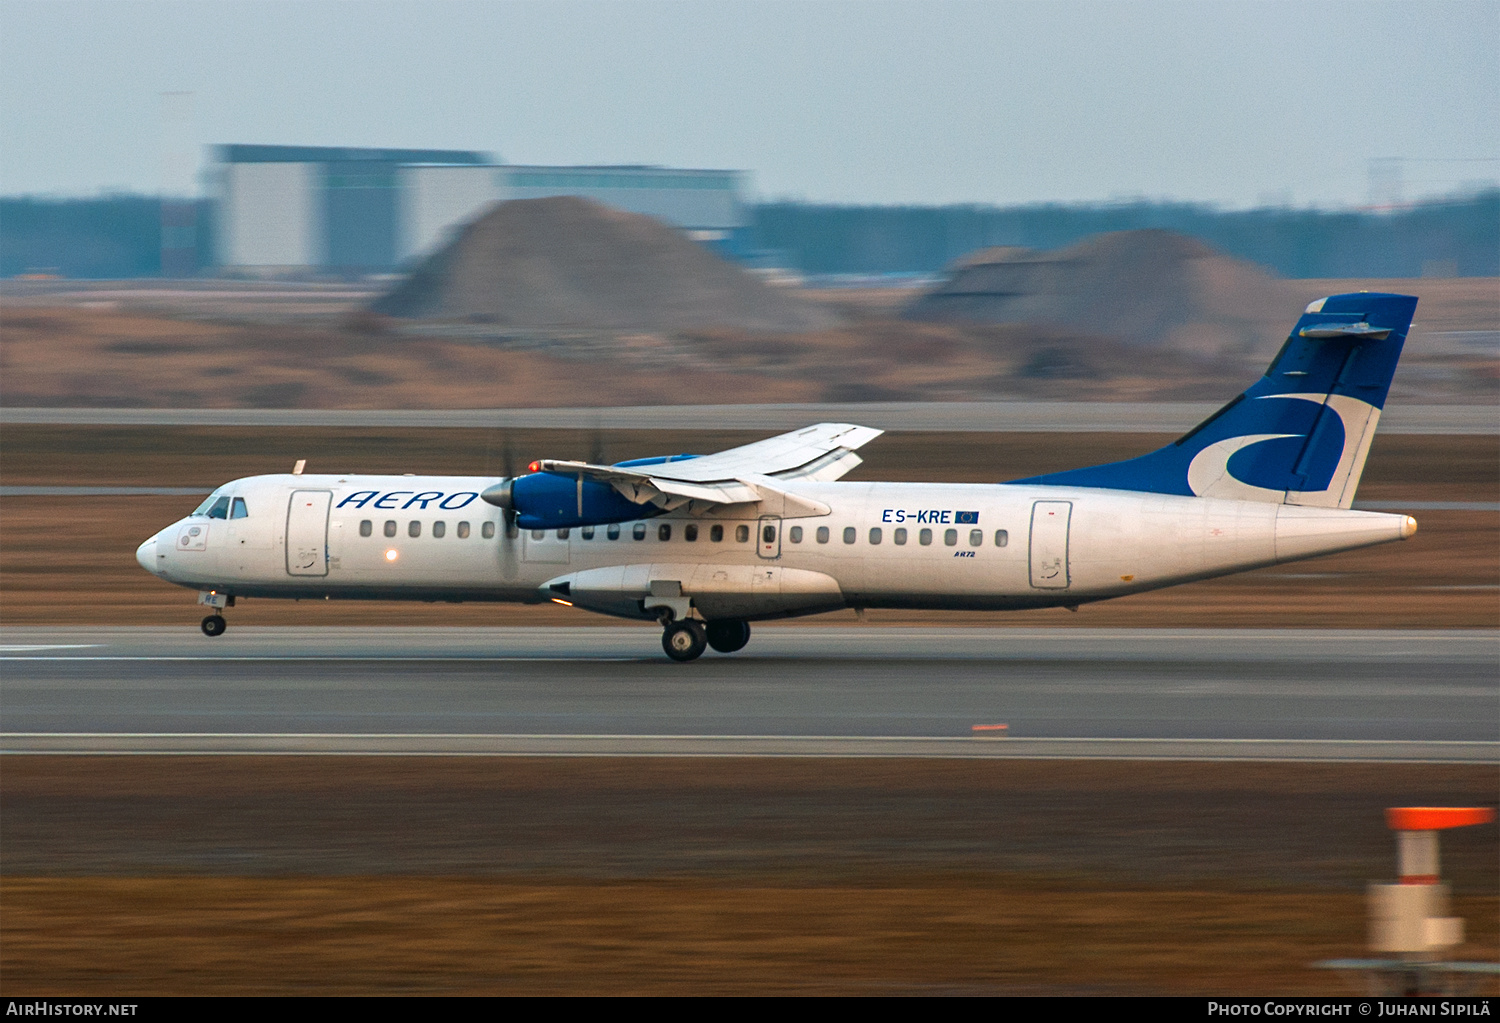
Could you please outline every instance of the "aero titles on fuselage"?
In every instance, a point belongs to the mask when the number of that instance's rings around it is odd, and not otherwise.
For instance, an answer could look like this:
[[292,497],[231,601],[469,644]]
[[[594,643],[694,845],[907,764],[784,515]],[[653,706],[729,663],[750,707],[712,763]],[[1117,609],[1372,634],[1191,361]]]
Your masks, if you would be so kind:
[[367,507],[386,510],[406,510],[414,507],[426,511],[430,503],[444,510],[459,510],[479,497],[478,492],[460,492],[448,494],[436,491],[415,492],[409,491],[382,492],[372,490],[355,492],[339,502],[335,507],[341,509],[347,506],[359,509]]

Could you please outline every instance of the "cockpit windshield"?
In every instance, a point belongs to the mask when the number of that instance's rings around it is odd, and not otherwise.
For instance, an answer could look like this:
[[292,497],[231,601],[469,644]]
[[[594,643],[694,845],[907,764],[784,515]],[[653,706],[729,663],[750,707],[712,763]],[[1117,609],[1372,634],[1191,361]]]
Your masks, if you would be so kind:
[[226,495],[221,495],[217,492],[209,496],[194,512],[193,516],[205,516],[212,519],[227,519],[229,515],[231,498]]

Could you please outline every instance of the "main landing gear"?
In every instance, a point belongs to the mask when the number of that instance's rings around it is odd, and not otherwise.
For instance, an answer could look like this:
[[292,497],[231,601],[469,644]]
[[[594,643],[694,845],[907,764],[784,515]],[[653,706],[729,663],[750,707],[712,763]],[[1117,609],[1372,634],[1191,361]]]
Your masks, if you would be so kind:
[[676,661],[683,662],[692,661],[702,655],[708,643],[706,631],[703,624],[693,619],[685,619],[668,623],[665,627],[662,639],[663,648],[668,657]]
[[222,615],[214,614],[203,619],[201,623],[201,629],[206,636],[215,637],[222,635],[227,630],[227,621]]
[[731,653],[742,649],[747,643],[750,636],[750,624],[741,620],[724,620],[705,623],[692,619],[683,619],[665,623],[662,641],[663,649],[671,659],[681,662],[696,660],[708,646],[721,653]]
[[706,629],[707,643],[716,651],[727,654],[740,650],[747,644],[750,637],[750,623],[740,620],[720,620],[707,623]]

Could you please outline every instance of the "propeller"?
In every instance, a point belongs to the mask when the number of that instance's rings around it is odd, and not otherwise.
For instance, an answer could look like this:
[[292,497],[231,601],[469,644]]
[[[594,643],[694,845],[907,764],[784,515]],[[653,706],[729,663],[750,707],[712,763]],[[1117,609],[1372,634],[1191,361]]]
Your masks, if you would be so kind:
[[502,458],[503,478],[499,483],[485,490],[481,497],[486,502],[501,508],[505,535],[502,541],[514,538],[516,534],[516,523],[517,513],[512,502],[512,487],[515,476],[515,452],[509,433],[504,435],[502,447]]

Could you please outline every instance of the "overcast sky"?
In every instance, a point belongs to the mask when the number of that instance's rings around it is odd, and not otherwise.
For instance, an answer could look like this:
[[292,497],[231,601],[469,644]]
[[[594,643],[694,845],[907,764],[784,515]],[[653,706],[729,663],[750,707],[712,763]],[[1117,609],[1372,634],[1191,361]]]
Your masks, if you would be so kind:
[[1500,178],[1500,9],[1496,0],[1391,2],[826,2],[497,2],[0,0],[0,193],[82,195],[109,189],[157,193],[163,184],[162,92],[192,92],[191,141],[479,149],[525,164],[638,163],[748,170],[758,196],[861,203],[1086,201],[1141,196],[1253,205],[1265,202],[1346,206],[1368,200],[1371,158],[1400,157],[1406,198]]

